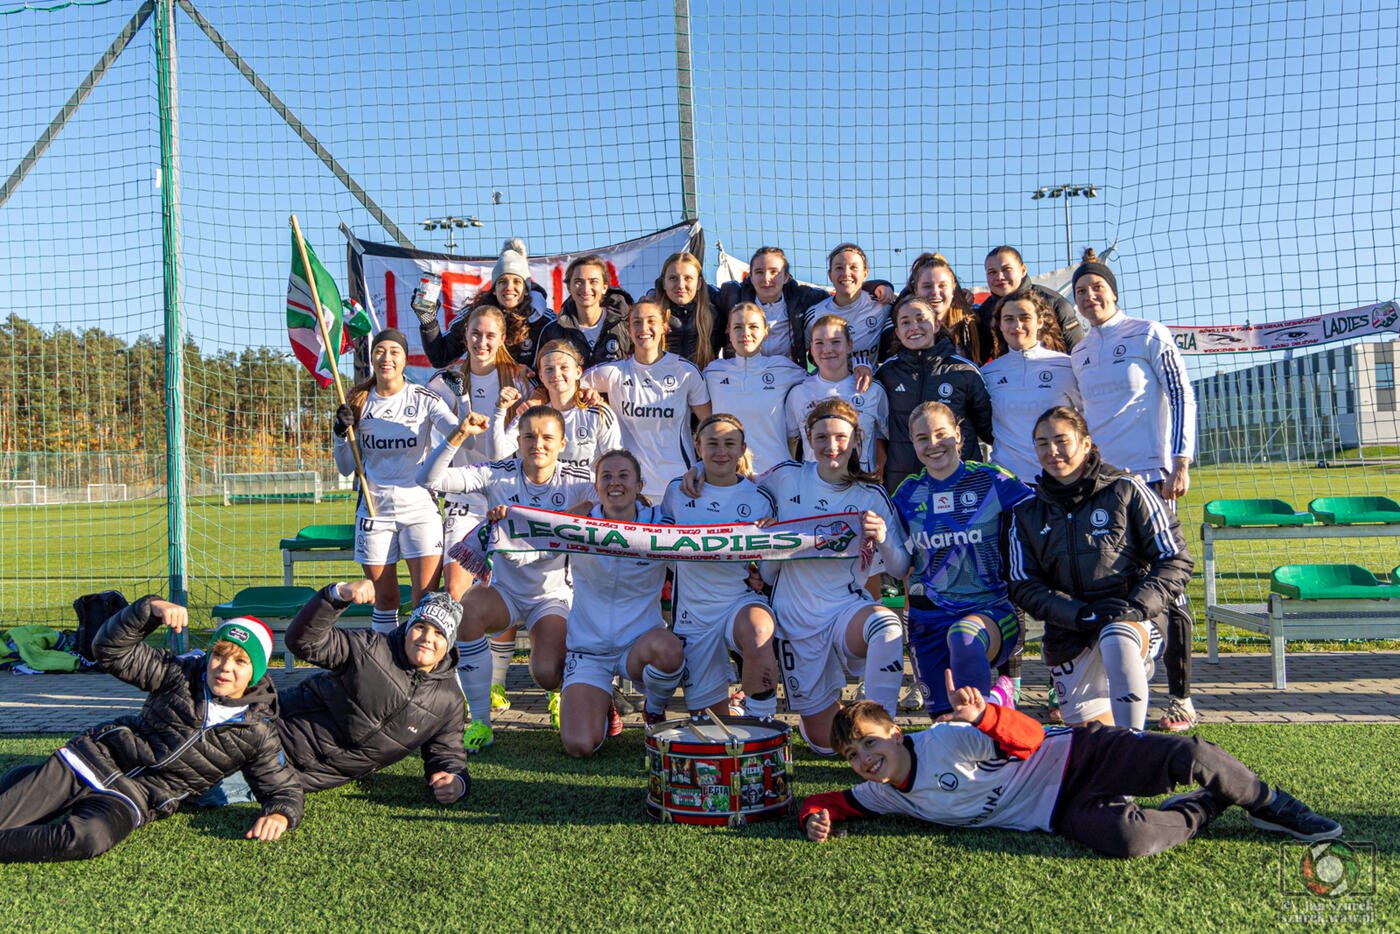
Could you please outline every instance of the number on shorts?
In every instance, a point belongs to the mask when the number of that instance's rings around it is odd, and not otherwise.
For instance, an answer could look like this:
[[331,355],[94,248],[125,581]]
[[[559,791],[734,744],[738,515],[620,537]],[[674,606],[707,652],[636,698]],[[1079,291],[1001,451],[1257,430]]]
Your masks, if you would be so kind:
[[785,672],[793,672],[796,668],[797,661],[791,647],[791,642],[788,640],[775,638],[774,642],[777,647],[782,666]]

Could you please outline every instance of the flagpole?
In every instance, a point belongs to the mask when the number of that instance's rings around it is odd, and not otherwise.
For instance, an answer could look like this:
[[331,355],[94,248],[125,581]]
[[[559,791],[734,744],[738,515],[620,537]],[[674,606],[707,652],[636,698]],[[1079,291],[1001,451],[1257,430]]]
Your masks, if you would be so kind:
[[[311,294],[314,312],[326,351],[339,404],[346,405],[347,399],[336,362],[339,347],[332,349],[330,334],[321,312],[322,306],[317,289],[314,269],[310,263],[303,237],[295,214],[290,214],[290,221]],[[350,445],[361,490],[370,518],[375,518],[377,514],[367,483],[353,425],[347,427],[347,439]]]

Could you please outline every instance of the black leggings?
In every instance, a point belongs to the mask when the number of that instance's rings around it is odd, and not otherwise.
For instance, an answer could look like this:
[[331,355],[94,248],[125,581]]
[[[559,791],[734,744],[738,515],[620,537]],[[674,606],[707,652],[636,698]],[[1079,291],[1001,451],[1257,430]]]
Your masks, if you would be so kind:
[[5,776],[0,794],[0,863],[21,862],[49,862],[92,858],[105,852],[129,835],[138,823],[136,814],[125,800],[114,795],[95,791],[86,785],[58,755],[54,754],[41,765],[16,768]]
[[1249,810],[1266,804],[1272,791],[1249,769],[1225,750],[1196,736],[1150,733],[1093,724],[1074,730],[1070,755],[1051,823],[1054,831],[1113,857],[1136,857],[1162,852],[1191,838],[1217,814],[1214,808],[1186,806],[1164,810],[1140,807],[1126,796],[1152,796],[1167,793],[1178,785],[1191,784],[1210,790],[1221,809],[1233,803]]
[[[1168,684],[1169,696],[1185,699],[1191,697],[1191,674],[1194,621],[1189,603],[1184,600],[1181,604],[1172,603],[1167,607],[1166,618],[1165,644],[1163,658]],[[1162,500],[1173,515],[1177,515],[1177,500]],[[1165,481],[1154,481],[1150,486],[1160,497]]]

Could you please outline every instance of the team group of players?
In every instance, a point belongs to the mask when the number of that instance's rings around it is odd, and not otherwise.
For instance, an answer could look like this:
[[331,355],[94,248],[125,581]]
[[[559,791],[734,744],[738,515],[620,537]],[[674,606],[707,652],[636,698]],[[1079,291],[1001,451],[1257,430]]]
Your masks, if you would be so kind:
[[[456,651],[471,719],[465,742],[472,751],[494,742],[490,711],[509,705],[503,686],[519,626],[530,635],[530,674],[546,690],[567,751],[586,756],[621,725],[612,698],[617,677],[642,685],[648,722],[658,721],[678,686],[693,711],[725,701],[737,679],[749,715],[775,714],[778,682],[811,747],[830,753],[832,720],[848,676],[860,677],[865,696],[893,713],[900,696],[906,638],[929,716],[947,713],[942,673],[1006,706],[1014,703],[1024,612],[1045,622],[1044,650],[1066,720],[1145,727],[1148,681],[1165,644],[1171,695],[1163,726],[1181,730],[1195,723],[1189,697],[1190,620],[1183,595],[1192,568],[1170,502],[1187,491],[1195,405],[1182,362],[1166,328],[1119,311],[1115,274],[1089,251],[1073,275],[1075,305],[1030,282],[1018,251],[1000,246],[985,258],[990,298],[977,308],[941,254],[919,256],[903,288],[871,279],[863,250],[844,242],[827,256],[831,292],[795,282],[781,249],[756,251],[747,281],[709,288],[697,257],[683,251],[666,260],[652,295],[638,300],[609,284],[607,263],[595,255],[577,258],[564,273],[570,296],[556,317],[545,311],[520,241],[507,242],[490,284],[443,333],[435,307],[420,311],[422,343],[438,372],[426,387],[406,381],[407,339],[391,328],[372,339],[369,375],[335,414],[336,463],[348,475],[357,444],[366,479],[357,517],[356,555],[376,587],[374,625],[383,632],[397,625],[397,562],[407,564],[415,600],[436,587],[446,553],[480,523],[517,504],[625,521],[697,525],[859,512],[867,554],[861,560],[675,564],[670,627],[660,614],[666,562],[537,552],[497,555],[487,584],[447,559],[444,588],[464,609]],[[879,601],[881,578],[907,588],[907,620]]]

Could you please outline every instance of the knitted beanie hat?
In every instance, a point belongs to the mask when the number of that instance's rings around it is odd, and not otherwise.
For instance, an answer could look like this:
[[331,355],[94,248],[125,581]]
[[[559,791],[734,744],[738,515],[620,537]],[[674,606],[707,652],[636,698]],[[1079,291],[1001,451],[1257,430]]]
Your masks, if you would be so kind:
[[1072,288],[1082,276],[1091,274],[1096,275],[1106,280],[1115,298],[1119,295],[1116,278],[1108,266],[1098,259],[1091,248],[1085,251],[1083,260],[1072,275]]
[[406,335],[399,329],[390,327],[382,330],[373,337],[371,344],[371,350],[378,345],[387,341],[397,342],[404,350],[406,354],[408,351],[408,344]]
[[273,636],[269,626],[254,617],[239,617],[225,621],[215,632],[211,646],[221,641],[227,641],[244,650],[251,660],[252,674],[249,685],[258,683],[267,670],[269,658],[273,649]]
[[445,593],[439,592],[432,592],[424,595],[405,622],[404,627],[405,635],[414,624],[422,623],[434,626],[441,632],[445,640],[450,644],[456,641],[458,628],[462,617],[462,606]]
[[492,282],[498,281],[502,275],[516,275],[528,284],[530,280],[530,272],[526,247],[523,241],[518,238],[512,238],[504,243],[502,251],[492,271]]

